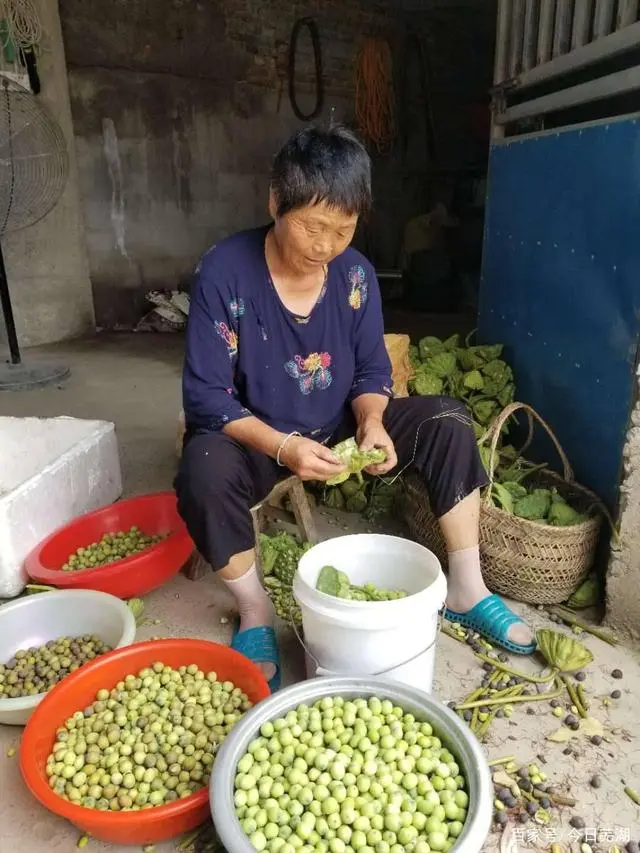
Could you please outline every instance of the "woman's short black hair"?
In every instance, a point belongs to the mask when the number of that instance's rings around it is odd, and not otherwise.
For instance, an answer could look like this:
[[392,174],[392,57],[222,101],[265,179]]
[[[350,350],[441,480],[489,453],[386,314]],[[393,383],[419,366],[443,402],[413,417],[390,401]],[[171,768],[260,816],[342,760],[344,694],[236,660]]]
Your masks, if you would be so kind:
[[327,130],[314,127],[309,127],[294,134],[285,144],[275,158],[271,180],[271,188],[274,195],[278,216],[311,204],[323,202],[350,215],[366,215],[371,207],[371,162],[365,147],[351,130],[343,126],[335,126]]

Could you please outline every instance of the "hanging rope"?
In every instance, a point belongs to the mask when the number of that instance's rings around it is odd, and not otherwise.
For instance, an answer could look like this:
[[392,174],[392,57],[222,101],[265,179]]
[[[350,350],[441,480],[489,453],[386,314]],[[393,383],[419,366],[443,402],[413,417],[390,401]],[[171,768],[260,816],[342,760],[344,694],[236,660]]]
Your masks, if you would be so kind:
[[391,50],[387,41],[381,38],[370,37],[364,40],[357,58],[355,84],[355,102],[356,116],[362,135],[382,153],[390,148],[395,136],[395,126]]
[[39,45],[42,39],[43,33],[41,22],[34,0],[0,0],[0,21],[5,22],[1,38],[3,47],[12,42],[17,48],[29,48]]
[[[324,101],[324,88],[321,46],[319,32],[315,21],[310,17],[305,17],[297,20],[294,25],[290,42],[288,58],[288,72],[289,98],[294,113],[299,120],[306,121],[314,119],[321,113]],[[313,110],[306,114],[301,111],[297,102],[295,74],[296,76],[296,59],[297,47],[300,31],[304,26],[308,29],[312,42],[314,58],[316,89],[316,102]]]

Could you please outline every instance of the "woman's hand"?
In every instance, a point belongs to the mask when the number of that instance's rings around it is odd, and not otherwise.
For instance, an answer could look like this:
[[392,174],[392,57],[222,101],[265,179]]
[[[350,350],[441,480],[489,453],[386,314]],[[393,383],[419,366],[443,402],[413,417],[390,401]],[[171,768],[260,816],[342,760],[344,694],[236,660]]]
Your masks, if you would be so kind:
[[357,431],[356,438],[359,448],[363,451],[368,451],[374,449],[380,449],[385,451],[387,457],[385,462],[370,466],[366,469],[367,473],[380,476],[390,472],[398,463],[396,452],[392,441],[379,418],[364,418]]
[[325,446],[315,441],[302,437],[294,436],[289,439],[280,455],[280,461],[302,480],[307,481],[317,481],[324,482],[346,470],[344,464]]

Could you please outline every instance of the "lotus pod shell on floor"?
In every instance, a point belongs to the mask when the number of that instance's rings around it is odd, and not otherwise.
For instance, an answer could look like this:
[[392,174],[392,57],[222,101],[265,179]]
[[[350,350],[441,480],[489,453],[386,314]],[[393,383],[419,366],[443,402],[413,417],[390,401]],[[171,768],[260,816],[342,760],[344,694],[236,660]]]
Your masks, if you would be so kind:
[[562,633],[549,629],[537,629],[536,636],[539,650],[550,665],[561,673],[571,673],[584,668],[593,661],[593,655],[587,648],[576,640]]

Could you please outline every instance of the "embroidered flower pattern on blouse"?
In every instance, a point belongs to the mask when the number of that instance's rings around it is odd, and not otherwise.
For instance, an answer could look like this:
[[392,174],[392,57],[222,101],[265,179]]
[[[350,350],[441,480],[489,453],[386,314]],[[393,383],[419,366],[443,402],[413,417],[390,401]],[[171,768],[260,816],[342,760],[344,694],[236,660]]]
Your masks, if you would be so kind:
[[245,312],[245,306],[243,298],[239,298],[231,301],[229,306],[231,314],[234,319],[237,319],[243,316]]
[[330,367],[332,359],[329,353],[322,353],[311,353],[305,358],[297,354],[292,361],[286,362],[284,366],[287,374],[298,381],[300,392],[308,396],[313,390],[326,390],[331,384],[333,379]]
[[348,299],[350,307],[354,310],[358,310],[365,305],[368,295],[368,288],[365,271],[362,265],[356,265],[349,270],[348,277],[351,287]]
[[224,341],[227,347],[229,357],[232,358],[236,356],[238,351],[238,337],[235,331],[229,328],[225,322],[215,321],[215,329],[217,333]]

